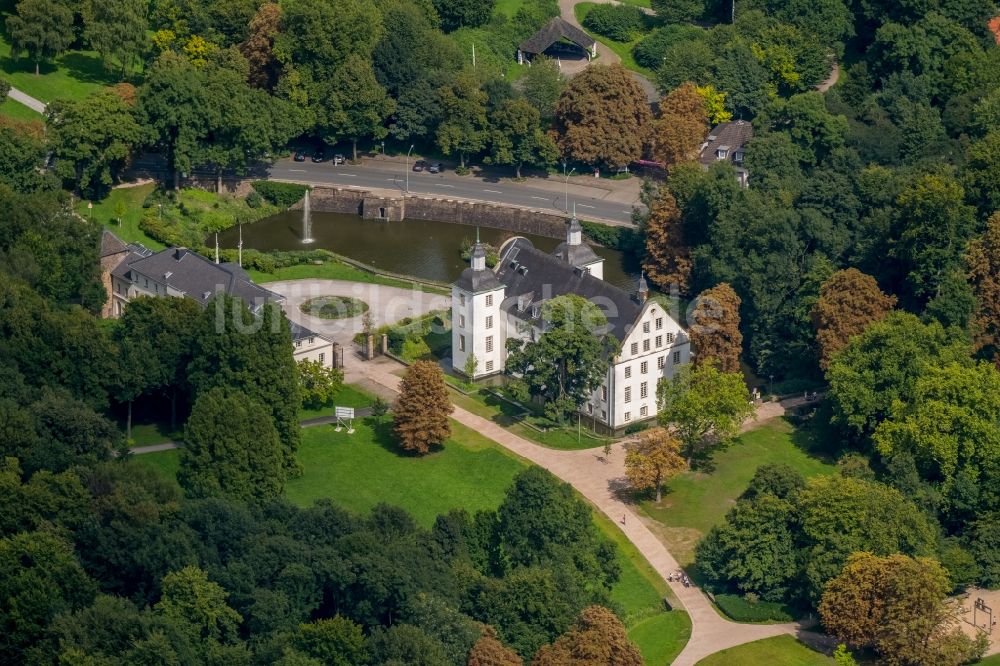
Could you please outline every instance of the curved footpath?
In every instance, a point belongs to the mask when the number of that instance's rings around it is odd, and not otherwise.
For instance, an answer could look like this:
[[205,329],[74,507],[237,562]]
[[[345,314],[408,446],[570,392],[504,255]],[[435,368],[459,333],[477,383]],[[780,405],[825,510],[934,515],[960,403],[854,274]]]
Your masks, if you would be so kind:
[[[663,579],[680,567],[675,559],[632,508],[616,495],[616,490],[624,485],[624,452],[622,443],[615,445],[609,463],[602,463],[595,450],[573,451],[560,451],[543,447],[515,435],[494,423],[456,406],[452,415],[454,419],[491,439],[520,456],[546,469],[570,484],[617,524]],[[701,590],[695,587],[684,587],[679,583],[667,583],[690,616],[692,623],[692,634],[684,649],[673,662],[673,666],[691,666],[708,655],[733,646],[783,634],[790,634],[813,645],[826,645],[825,637],[808,631],[798,623],[762,625],[734,623],[721,617]],[[353,358],[347,361],[347,381],[375,383],[392,392],[398,392],[400,364],[383,357],[364,364]],[[760,420],[778,416],[785,410],[778,404],[766,404],[759,413]]]
[[33,110],[41,114],[44,114],[46,110],[46,104],[43,102],[15,88],[11,87],[7,95],[12,99]]

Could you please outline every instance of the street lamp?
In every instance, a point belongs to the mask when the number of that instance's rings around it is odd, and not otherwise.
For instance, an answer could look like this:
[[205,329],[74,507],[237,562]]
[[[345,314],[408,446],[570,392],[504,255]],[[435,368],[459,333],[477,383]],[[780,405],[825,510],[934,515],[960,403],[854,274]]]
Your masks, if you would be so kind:
[[567,163],[563,161],[565,183],[564,186],[564,198],[565,212],[569,214],[568,195],[568,179],[571,174],[575,171],[575,167],[567,173],[566,171]]
[[385,150],[384,141],[381,141],[381,149],[382,157],[384,160],[385,154]]
[[405,193],[409,194],[408,181],[409,172],[408,161],[411,152],[414,147],[415,146],[411,144],[407,153],[405,163],[405,183],[406,181],[405,189]]
[[773,374],[772,374],[770,375],[769,376],[769,394],[773,396]]

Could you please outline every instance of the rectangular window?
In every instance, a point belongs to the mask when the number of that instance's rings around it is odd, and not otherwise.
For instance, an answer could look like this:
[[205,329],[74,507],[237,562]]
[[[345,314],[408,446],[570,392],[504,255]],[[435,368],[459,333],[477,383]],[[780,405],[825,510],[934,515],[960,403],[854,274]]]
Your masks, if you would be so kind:
[[314,338],[312,337],[310,337],[308,341],[308,342],[311,346],[314,342]]
[[604,421],[608,420],[607,419],[607,414],[606,410],[602,410],[601,413],[601,419]]
[[624,376],[626,379],[631,377],[631,366],[626,365],[624,371]]
[[650,331],[650,323],[648,322],[643,322],[642,326],[644,334],[645,333],[649,333]]
[[660,348],[663,344],[663,340],[662,336],[657,335],[655,339],[655,346],[656,348]]
[[319,353],[318,358],[319,362],[321,365],[325,364],[325,353]]
[[493,305],[493,295],[489,293],[486,297],[485,302],[486,307],[492,307]]
[[589,403],[588,403],[587,407],[588,409],[588,414],[593,414],[593,404]]
[[459,327],[464,329],[465,325],[465,316],[463,315],[459,315]]
[[296,340],[295,342],[295,346],[297,347],[301,347],[302,341],[300,340]]
[[461,307],[465,305],[465,296],[464,294],[460,294],[459,297]]
[[643,342],[643,351],[646,352],[650,351],[650,340],[646,338]]
[[488,336],[486,339],[486,352],[489,353],[493,351],[493,336]]
[[602,386],[601,389],[602,399],[603,401],[607,401],[608,397],[608,391],[607,386]]
[[644,417],[648,416],[648,406],[642,406],[640,409],[640,417]]
[[640,386],[640,398],[648,398],[648,382],[642,382]]
[[666,357],[664,356],[659,356],[657,360],[657,366],[660,370],[661,369],[665,367],[665,361]]
[[638,343],[632,343],[631,346],[631,354],[635,355],[638,354]]
[[663,319],[662,317],[658,317],[655,322],[655,326],[656,330],[661,330],[663,327]]
[[680,364],[681,360],[681,353],[678,351],[673,353],[673,362],[675,365]]
[[464,351],[466,350],[465,337],[464,335],[460,335],[459,338],[459,351],[465,352]]
[[625,412],[624,416],[624,420],[625,422],[629,422],[631,419],[631,412]]
[[645,362],[642,362],[640,366],[640,370],[641,374],[646,374],[648,371],[648,362],[644,361]]
[[666,341],[669,345],[670,344],[674,342],[674,334],[672,333],[667,333],[666,336]]
[[493,326],[493,316],[487,316],[486,319],[486,329],[491,329]]
[[625,387],[624,394],[624,402],[628,404],[631,400],[631,387]]
[[486,371],[488,372],[492,372],[494,368],[494,361],[487,361],[485,365],[486,365]]

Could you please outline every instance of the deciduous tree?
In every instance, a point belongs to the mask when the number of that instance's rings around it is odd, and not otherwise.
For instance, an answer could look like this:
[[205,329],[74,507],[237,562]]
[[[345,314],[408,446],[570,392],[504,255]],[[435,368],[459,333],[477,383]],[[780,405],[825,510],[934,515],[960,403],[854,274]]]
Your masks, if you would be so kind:
[[651,113],[645,93],[629,72],[618,64],[610,65],[591,65],[573,78],[562,93],[556,105],[556,129],[559,136],[558,144],[564,154],[576,160],[608,167],[622,166],[640,158],[651,128]]
[[738,373],[740,369],[740,360],[743,339],[740,330],[740,322],[739,309],[742,301],[729,284],[721,283],[699,294],[691,314],[694,325],[689,328],[692,348],[696,365],[713,364],[725,373]]
[[306,654],[329,666],[352,666],[364,660],[364,637],[361,626],[345,617],[337,615],[328,619],[320,619],[310,623],[300,625],[293,641],[297,648]]
[[481,26],[489,20],[496,0],[433,0],[433,5],[441,21],[441,26],[447,33],[460,28],[475,28]]
[[9,16],[6,23],[11,43],[11,52],[14,57],[26,52],[35,64],[35,76],[39,75],[41,62],[59,55],[70,47],[73,39],[73,13],[69,6],[58,0],[21,0],[16,7],[17,13]]
[[226,603],[226,590],[215,582],[209,580],[206,572],[195,566],[188,566],[164,576],[162,584],[163,592],[160,600],[155,607],[156,612],[174,623],[194,645],[231,642],[238,638],[237,630],[242,620],[241,616]]
[[520,179],[522,164],[544,166],[554,163],[558,157],[558,151],[552,138],[541,129],[539,112],[525,99],[505,100],[490,118],[491,129],[489,133],[490,153],[489,160],[495,164],[504,164],[514,166],[516,178]]
[[483,627],[482,634],[469,653],[467,666],[523,666],[523,660],[514,652],[503,645],[497,637],[496,632],[492,627],[487,625]]
[[668,93],[660,102],[659,116],[654,126],[652,156],[669,169],[681,162],[696,159],[698,150],[708,131],[708,119],[705,106],[705,100],[693,83],[687,82]]
[[989,218],[986,230],[982,236],[970,242],[966,256],[966,264],[976,301],[970,326],[975,347],[988,358],[992,359],[1000,368],[1000,210]]
[[641,666],[645,663],[639,650],[628,638],[624,626],[614,613],[602,606],[595,606],[585,608],[569,630],[550,645],[543,646],[532,660],[532,666],[583,666],[591,664],[600,664],[610,666]]
[[407,451],[426,455],[433,447],[441,446],[451,433],[448,416],[453,409],[440,367],[432,361],[418,361],[408,368],[402,379],[399,397],[393,409],[394,429],[401,448]]
[[699,456],[709,447],[729,440],[736,435],[741,425],[754,412],[741,373],[722,373],[715,367],[708,364],[693,366],[689,365],[679,367],[673,378],[661,380],[657,388],[657,396],[660,409],[658,420],[662,425],[673,428],[684,445],[684,454],[689,465],[694,457]]
[[447,156],[458,151],[460,158],[460,166],[464,168],[466,155],[482,150],[486,142],[488,126],[486,106],[487,97],[474,73],[469,70],[458,75],[450,82],[438,90],[442,115],[442,120],[437,129],[437,144]]
[[626,477],[632,487],[638,490],[654,489],[657,504],[661,503],[663,483],[686,467],[684,459],[680,454],[681,442],[663,427],[644,430],[639,436],[638,442],[629,449],[625,461],[625,469]]
[[240,50],[248,62],[250,69],[249,83],[255,87],[270,90],[276,85],[279,73],[279,65],[274,52],[274,42],[279,30],[281,19],[281,8],[276,2],[266,2],[260,6],[249,25],[249,33],[245,42],[240,45]]
[[927,558],[913,558],[898,554],[880,558],[867,552],[858,552],[850,558],[839,575],[827,583],[819,608],[824,627],[840,640],[857,647],[872,647],[890,664],[940,664],[944,666],[955,666],[979,659],[985,647],[985,641],[977,641],[965,636],[959,626],[955,611],[946,599],[950,588],[947,574],[937,561]]
[[316,361],[302,360],[297,363],[303,407],[314,409],[333,404],[334,398],[343,386],[343,371],[337,368],[325,367],[323,363]]
[[112,56],[118,60],[123,78],[149,46],[147,17],[149,0],[90,0],[84,7],[84,36],[90,44],[102,57],[106,68],[109,64]]
[[554,119],[556,104],[566,84],[566,79],[555,61],[544,56],[536,56],[533,60],[531,65],[518,80],[520,87],[525,99],[539,112],[541,121],[544,127],[549,127]]
[[895,296],[887,295],[882,292],[873,278],[852,267],[834,274],[822,284],[819,297],[812,310],[811,315],[816,331],[816,336],[820,349],[820,367],[825,370],[836,353],[848,344],[851,338],[862,333],[871,323],[882,320],[892,309],[896,302]]
[[395,102],[387,94],[386,90],[377,80],[369,59],[351,54],[332,76],[325,97],[327,102],[322,105],[317,117],[319,133],[331,145],[344,137],[352,141],[352,158],[357,161],[357,145],[359,138],[370,137],[377,140],[385,137],[387,131],[383,123],[395,110]]
[[688,293],[692,269],[690,251],[685,241],[681,213],[673,196],[666,188],[661,188],[651,207],[649,216],[646,222],[645,236],[646,256],[643,266],[651,281],[665,293],[676,285],[680,296]]

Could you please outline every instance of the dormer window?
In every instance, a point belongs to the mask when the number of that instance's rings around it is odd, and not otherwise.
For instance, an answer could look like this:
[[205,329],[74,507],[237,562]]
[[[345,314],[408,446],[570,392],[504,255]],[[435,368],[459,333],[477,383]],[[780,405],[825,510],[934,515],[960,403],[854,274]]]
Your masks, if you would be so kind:
[[741,149],[734,152],[733,158],[734,162],[738,163],[742,163],[744,158],[744,153]]
[[716,156],[718,160],[722,160],[727,158],[729,153],[729,146],[720,146],[716,151]]

